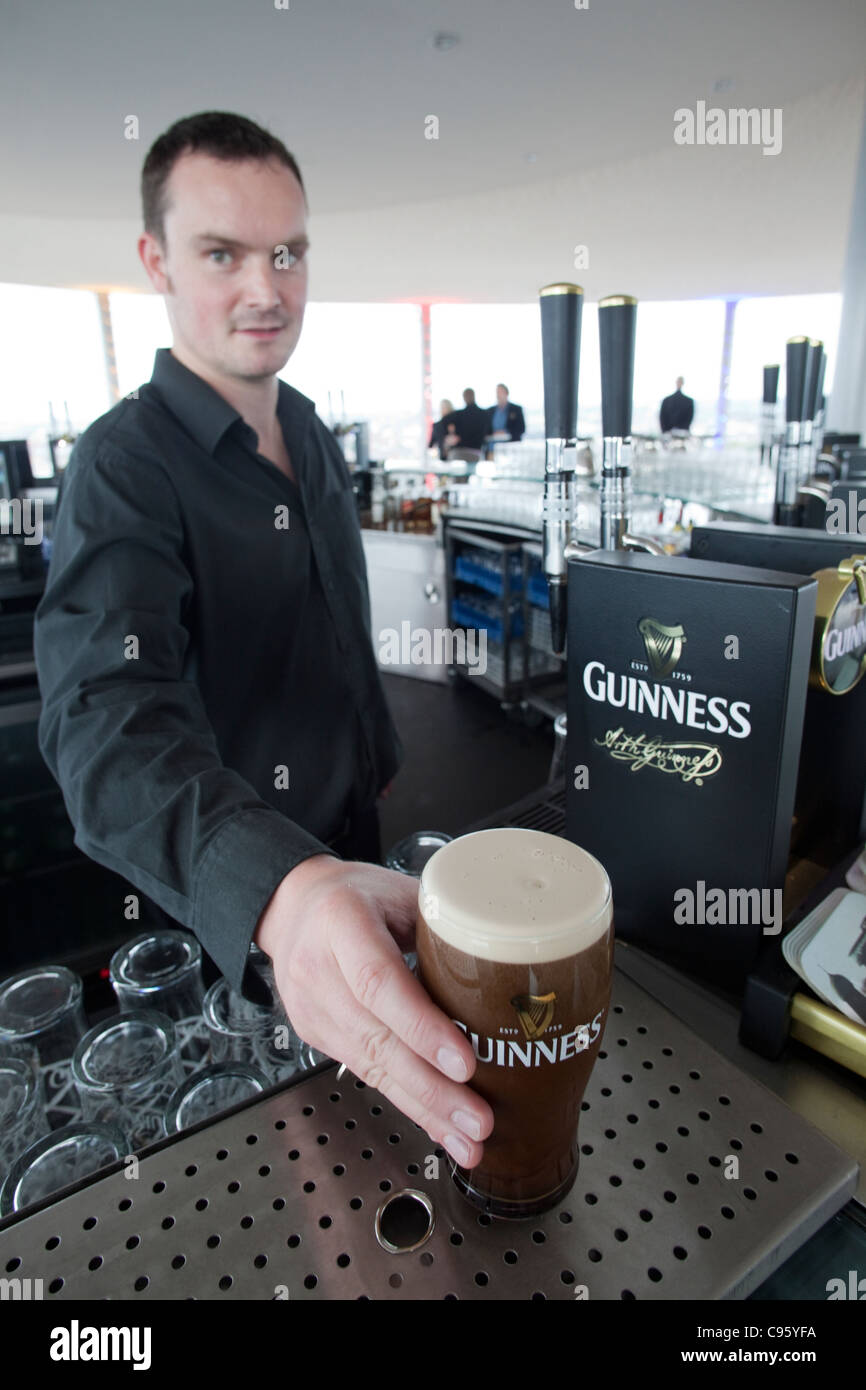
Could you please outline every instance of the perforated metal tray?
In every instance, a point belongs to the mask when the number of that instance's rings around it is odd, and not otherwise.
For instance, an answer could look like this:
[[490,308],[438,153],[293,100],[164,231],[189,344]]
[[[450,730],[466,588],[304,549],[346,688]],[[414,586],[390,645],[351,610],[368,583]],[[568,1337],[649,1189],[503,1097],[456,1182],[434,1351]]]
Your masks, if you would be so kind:
[[[561,1204],[541,1218],[505,1223],[477,1213],[456,1191],[440,1156],[438,1179],[425,1175],[436,1152],[428,1136],[363,1083],[330,1067],[188,1134],[167,1141],[141,1159],[137,1179],[113,1171],[28,1216],[9,1217],[0,1228],[0,1274],[43,1280],[44,1298],[99,1299],[527,1299],[599,1299],[712,1299],[745,1297],[844,1204],[856,1184],[857,1164],[760,1085],[737,1070],[618,969],[603,1049],[587,1089],[580,1126],[581,1166],[575,1187]],[[420,1191],[432,1202],[435,1220],[431,1235],[413,1252],[388,1253],[375,1238],[375,1216],[381,1204],[404,1187]]]

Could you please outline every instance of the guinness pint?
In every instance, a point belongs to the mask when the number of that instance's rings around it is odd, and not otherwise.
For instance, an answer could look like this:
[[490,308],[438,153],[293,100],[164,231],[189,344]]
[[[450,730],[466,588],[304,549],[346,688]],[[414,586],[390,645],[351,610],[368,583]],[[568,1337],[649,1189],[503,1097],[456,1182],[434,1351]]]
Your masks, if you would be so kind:
[[610,881],[599,861],[568,840],[533,830],[503,827],[462,836],[436,851],[421,875],[417,937],[419,977],[433,1000],[468,1037],[478,1062],[470,1084],[491,1105],[496,1120],[479,1165],[469,1171],[452,1164],[454,1181],[466,1197],[492,1215],[521,1218],[541,1213],[561,1200],[575,1183],[579,1157],[577,1133],[581,1101],[601,1043],[610,1002],[614,934]]

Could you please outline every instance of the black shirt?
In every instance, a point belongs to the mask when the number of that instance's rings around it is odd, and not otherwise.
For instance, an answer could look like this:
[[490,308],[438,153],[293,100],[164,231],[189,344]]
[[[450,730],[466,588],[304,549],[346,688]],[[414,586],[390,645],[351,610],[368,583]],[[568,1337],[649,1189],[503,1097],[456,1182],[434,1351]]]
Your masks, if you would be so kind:
[[228,402],[166,349],[157,351],[152,380],[93,423],[78,440],[62,482],[46,589],[36,613],[34,646],[41,694],[40,749],[63,792],[79,849],[120,874],[196,935],[234,988],[241,988],[251,936],[274,889],[290,870],[338,837],[352,814],[372,803],[402,762],[402,746],[388,712],[372,645],[366,569],[354,496],[343,455],[309,399],[280,380],[277,413],[299,487],[257,451],[257,434]]
[[460,442],[460,447],[482,449],[486,437],[490,432],[490,417],[488,411],[472,404],[453,412],[442,419],[447,429],[447,424],[453,422]]
[[678,390],[662,401],[660,412],[660,426],[663,433],[675,429],[689,430],[694,416],[694,400]]

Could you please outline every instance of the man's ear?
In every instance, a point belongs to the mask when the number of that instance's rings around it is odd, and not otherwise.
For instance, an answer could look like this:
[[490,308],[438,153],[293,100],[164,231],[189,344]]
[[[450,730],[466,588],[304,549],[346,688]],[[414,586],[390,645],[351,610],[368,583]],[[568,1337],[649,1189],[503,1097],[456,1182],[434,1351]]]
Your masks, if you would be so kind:
[[168,276],[165,266],[165,251],[158,239],[151,233],[145,232],[139,239],[137,245],[138,253],[148,276],[155,290],[163,294],[167,292],[169,285]]

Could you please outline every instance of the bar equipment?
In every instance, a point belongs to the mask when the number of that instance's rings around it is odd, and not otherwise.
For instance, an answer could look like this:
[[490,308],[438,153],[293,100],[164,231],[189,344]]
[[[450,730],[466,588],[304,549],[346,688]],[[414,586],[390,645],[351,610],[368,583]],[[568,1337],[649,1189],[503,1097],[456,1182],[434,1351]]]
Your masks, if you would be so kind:
[[89,1175],[124,1158],[131,1150],[127,1138],[116,1125],[84,1123],[62,1127],[39,1139],[19,1155],[0,1188],[0,1218],[34,1204]]
[[797,495],[800,478],[800,446],[802,438],[806,388],[808,375],[810,344],[806,337],[795,337],[788,340],[786,347],[786,425],[784,442],[779,453],[774,514],[774,525],[799,525],[800,510]]
[[23,971],[5,980],[0,987],[0,1049],[25,1056],[31,1048],[35,1048],[45,1080],[46,1102],[49,1110],[62,1106],[68,1099],[71,1085],[70,1058],[87,1025],[83,1004],[83,987],[81,977],[64,966],[56,965]]
[[171,1135],[211,1118],[259,1094],[270,1086],[271,1082],[263,1072],[239,1062],[232,1061],[208,1066],[188,1078],[172,1095],[165,1116],[166,1132]]
[[[615,295],[599,300],[598,311],[602,404],[603,455],[600,498],[601,520],[601,548],[608,550],[636,550],[659,555],[665,554],[662,547],[649,538],[635,535],[631,532],[632,497],[631,476],[631,427],[637,308],[637,300],[631,296]],[[577,552],[572,547],[567,557]]]
[[775,462],[776,440],[776,413],[780,367],[777,363],[763,367],[763,397],[761,421],[761,463],[773,467]]
[[94,1122],[118,1125],[129,1138],[134,1149],[141,1148],[165,1136],[164,1113],[180,1078],[180,1065],[175,1027],[171,1019],[153,1009],[141,1009],[110,1018],[90,1029],[76,1047],[72,1061],[72,1073],[80,1095],[85,1118]]
[[569,283],[554,283],[540,290],[545,422],[545,469],[543,503],[543,567],[548,585],[553,652],[561,654],[565,646],[567,591],[566,546],[571,538],[573,515],[573,481],[577,436],[577,406],[580,340],[583,299],[582,287]]

